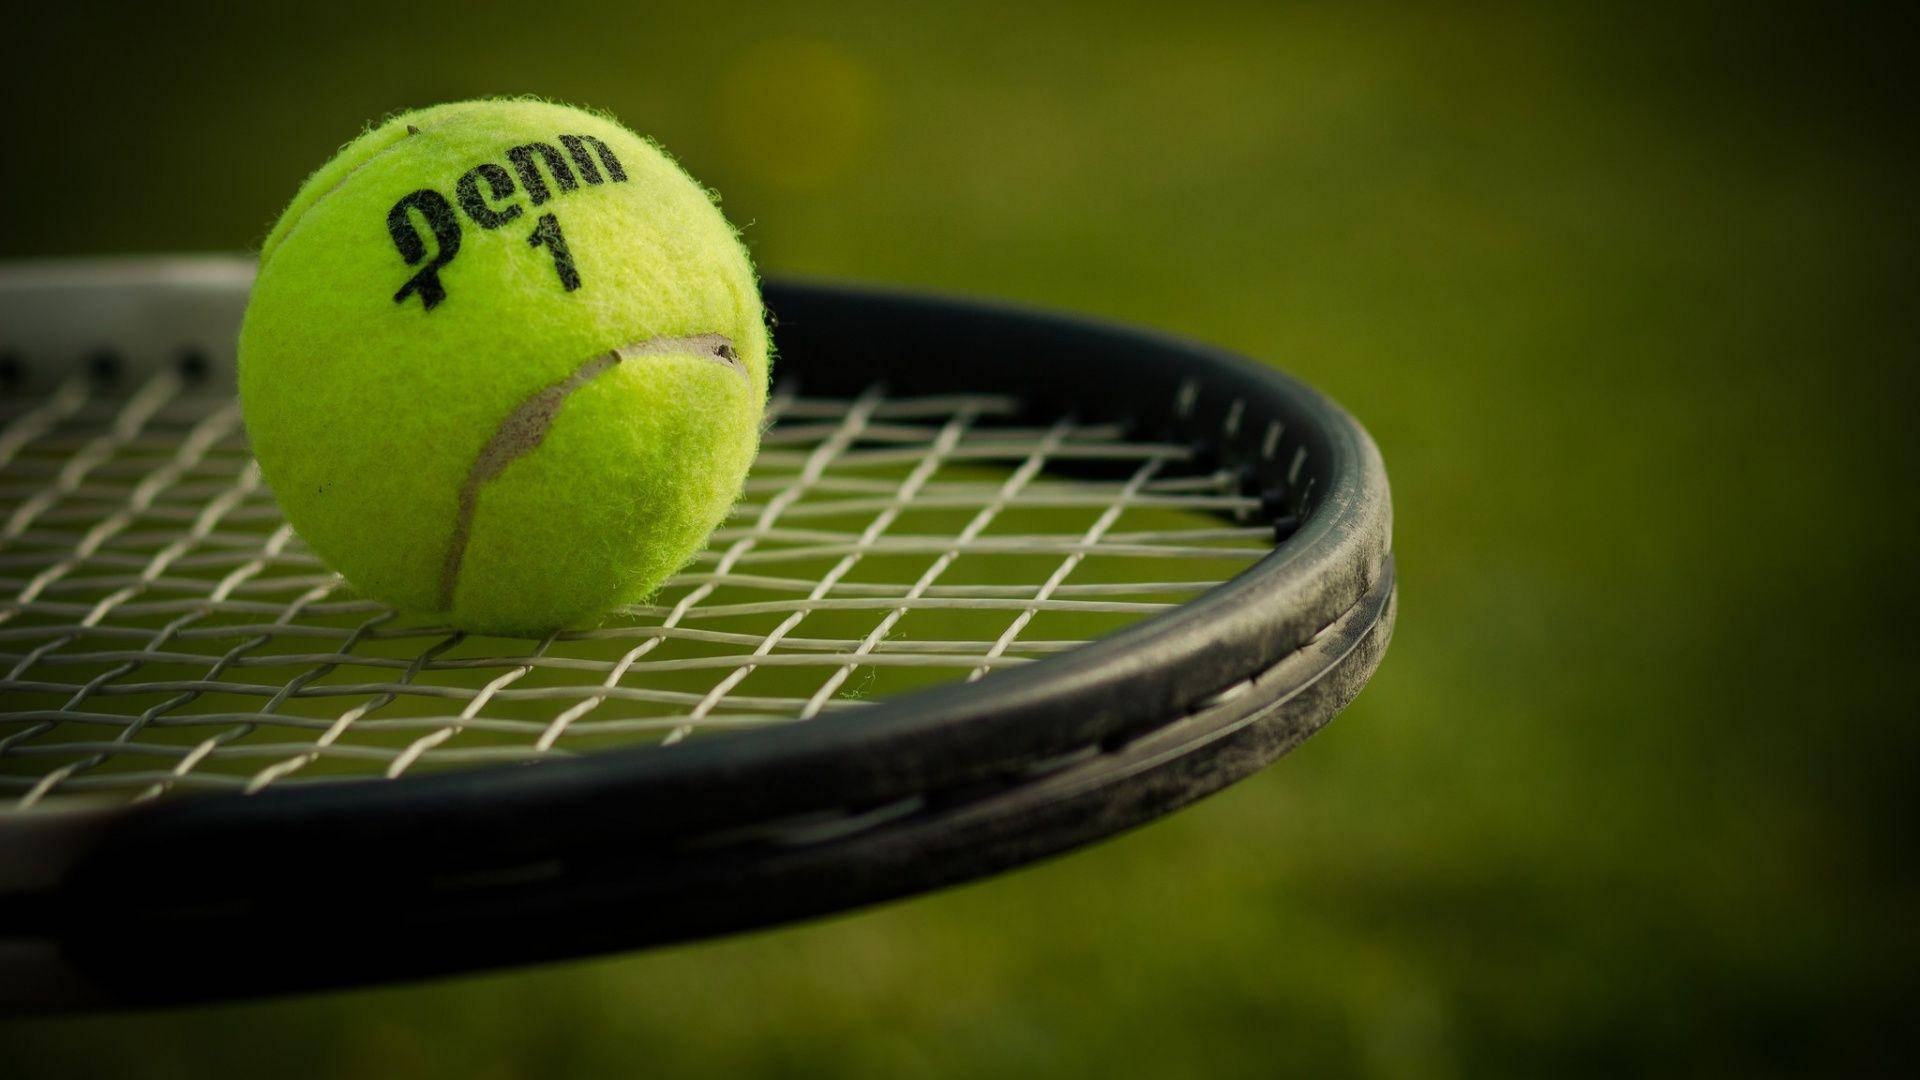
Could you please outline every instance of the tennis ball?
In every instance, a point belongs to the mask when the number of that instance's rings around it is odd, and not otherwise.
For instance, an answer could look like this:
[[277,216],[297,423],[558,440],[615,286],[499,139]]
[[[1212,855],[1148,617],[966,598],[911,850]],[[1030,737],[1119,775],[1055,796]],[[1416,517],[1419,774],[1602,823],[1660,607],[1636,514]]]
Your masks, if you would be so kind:
[[252,450],[288,521],[317,554],[361,590],[404,611],[434,615],[475,632],[539,632],[592,619],[643,597],[692,557],[735,502],[757,447],[766,397],[770,347],[754,273],[738,238],[706,192],[657,147],[603,116],[539,100],[484,100],[443,105],[399,115],[359,136],[306,182],[266,238],[239,337],[239,389]]

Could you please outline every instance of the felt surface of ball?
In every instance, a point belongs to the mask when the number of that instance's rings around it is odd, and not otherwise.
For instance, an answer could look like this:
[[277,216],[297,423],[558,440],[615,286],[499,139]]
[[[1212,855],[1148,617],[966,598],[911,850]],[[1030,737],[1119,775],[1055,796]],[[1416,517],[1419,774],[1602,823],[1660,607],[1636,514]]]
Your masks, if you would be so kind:
[[754,273],[741,243],[706,191],[656,147],[603,116],[536,100],[493,100],[443,105],[396,116],[353,141],[306,182],[267,237],[239,338],[239,390],[252,450],[289,523],[322,558],[363,592],[408,612],[436,615],[473,632],[532,633],[592,620],[619,605],[641,600],[692,557],[735,502],[759,442],[771,350]]

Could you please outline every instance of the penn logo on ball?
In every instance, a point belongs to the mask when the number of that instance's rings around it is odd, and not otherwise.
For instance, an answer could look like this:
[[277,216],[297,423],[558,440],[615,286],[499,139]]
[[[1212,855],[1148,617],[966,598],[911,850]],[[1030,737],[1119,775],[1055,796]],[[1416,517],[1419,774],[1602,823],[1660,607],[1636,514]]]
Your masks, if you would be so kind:
[[[605,142],[591,135],[565,134],[557,138],[566,155],[549,142],[531,142],[506,149],[504,156],[514,169],[512,173],[495,162],[482,162],[463,172],[453,185],[459,205],[473,222],[485,229],[499,228],[522,216],[523,207],[517,202],[498,205],[516,194],[516,180],[533,207],[550,201],[552,191],[578,191],[581,182],[591,185],[628,180],[625,169]],[[432,310],[446,298],[438,272],[458,254],[462,237],[461,226],[449,200],[435,188],[421,188],[402,197],[386,212],[387,227],[395,245],[409,266],[428,260],[392,297],[398,304],[417,294],[425,310]],[[548,248],[561,287],[572,292],[581,282],[556,214],[542,214],[527,239],[529,246]],[[431,248],[413,222],[422,219],[434,243]],[[418,126],[409,126],[408,136],[421,134]]]
[[240,393],[252,449],[290,524],[321,558],[371,597],[475,631],[533,633],[586,621],[646,596],[694,555],[736,500],[757,447],[767,392],[771,345],[749,256],[710,196],[659,148],[601,115],[536,100],[487,100],[437,106],[395,117],[355,139],[305,183],[266,238],[239,340]]

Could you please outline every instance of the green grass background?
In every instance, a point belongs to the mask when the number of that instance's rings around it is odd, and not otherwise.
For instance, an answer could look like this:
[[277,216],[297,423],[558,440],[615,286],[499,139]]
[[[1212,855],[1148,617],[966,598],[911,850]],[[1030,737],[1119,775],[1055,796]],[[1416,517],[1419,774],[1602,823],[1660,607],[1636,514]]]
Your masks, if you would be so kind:
[[1281,364],[1344,401],[1379,438],[1394,481],[1403,611],[1394,647],[1372,687],[1334,725],[1275,768],[1187,812],[1089,851],[983,883],[820,923],[644,954],[412,986],[129,1016],[13,1020],[0,1027],[0,1075],[536,1077],[706,1074],[738,1077],[1832,1075],[1892,1069],[1915,988],[1914,762],[1912,437],[1916,348],[1913,88],[1900,71],[1909,29],[1825,9],[1268,7],[814,4],[650,14],[642,4],[470,6],[424,2],[208,13],[32,11],[13,25],[5,71],[0,256],[237,249],[256,243],[299,180],[368,119],[401,107],[485,93],[533,92],[604,107],[665,144],[723,197],[763,267],[976,293],[1169,328]]

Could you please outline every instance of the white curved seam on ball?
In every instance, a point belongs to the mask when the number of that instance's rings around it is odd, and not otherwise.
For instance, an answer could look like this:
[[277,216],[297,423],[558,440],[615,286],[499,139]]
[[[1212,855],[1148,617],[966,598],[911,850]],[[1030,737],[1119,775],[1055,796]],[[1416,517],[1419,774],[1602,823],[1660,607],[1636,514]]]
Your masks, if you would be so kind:
[[575,391],[621,362],[644,355],[688,354],[732,368],[750,383],[751,377],[728,336],[716,332],[656,338],[618,347],[590,358],[569,375],[534,392],[508,414],[476,457],[459,492],[456,516],[441,577],[438,611],[451,612],[481,487],[501,475],[513,462],[540,446],[565,402]]
[[259,268],[263,269],[272,256],[280,250],[313,210],[342,187],[361,170],[392,151],[407,146],[412,139],[440,126],[432,124],[425,128],[409,123],[407,127],[407,135],[381,147],[369,156],[353,165],[329,187],[299,212],[298,217],[291,223],[271,250],[263,251]]

